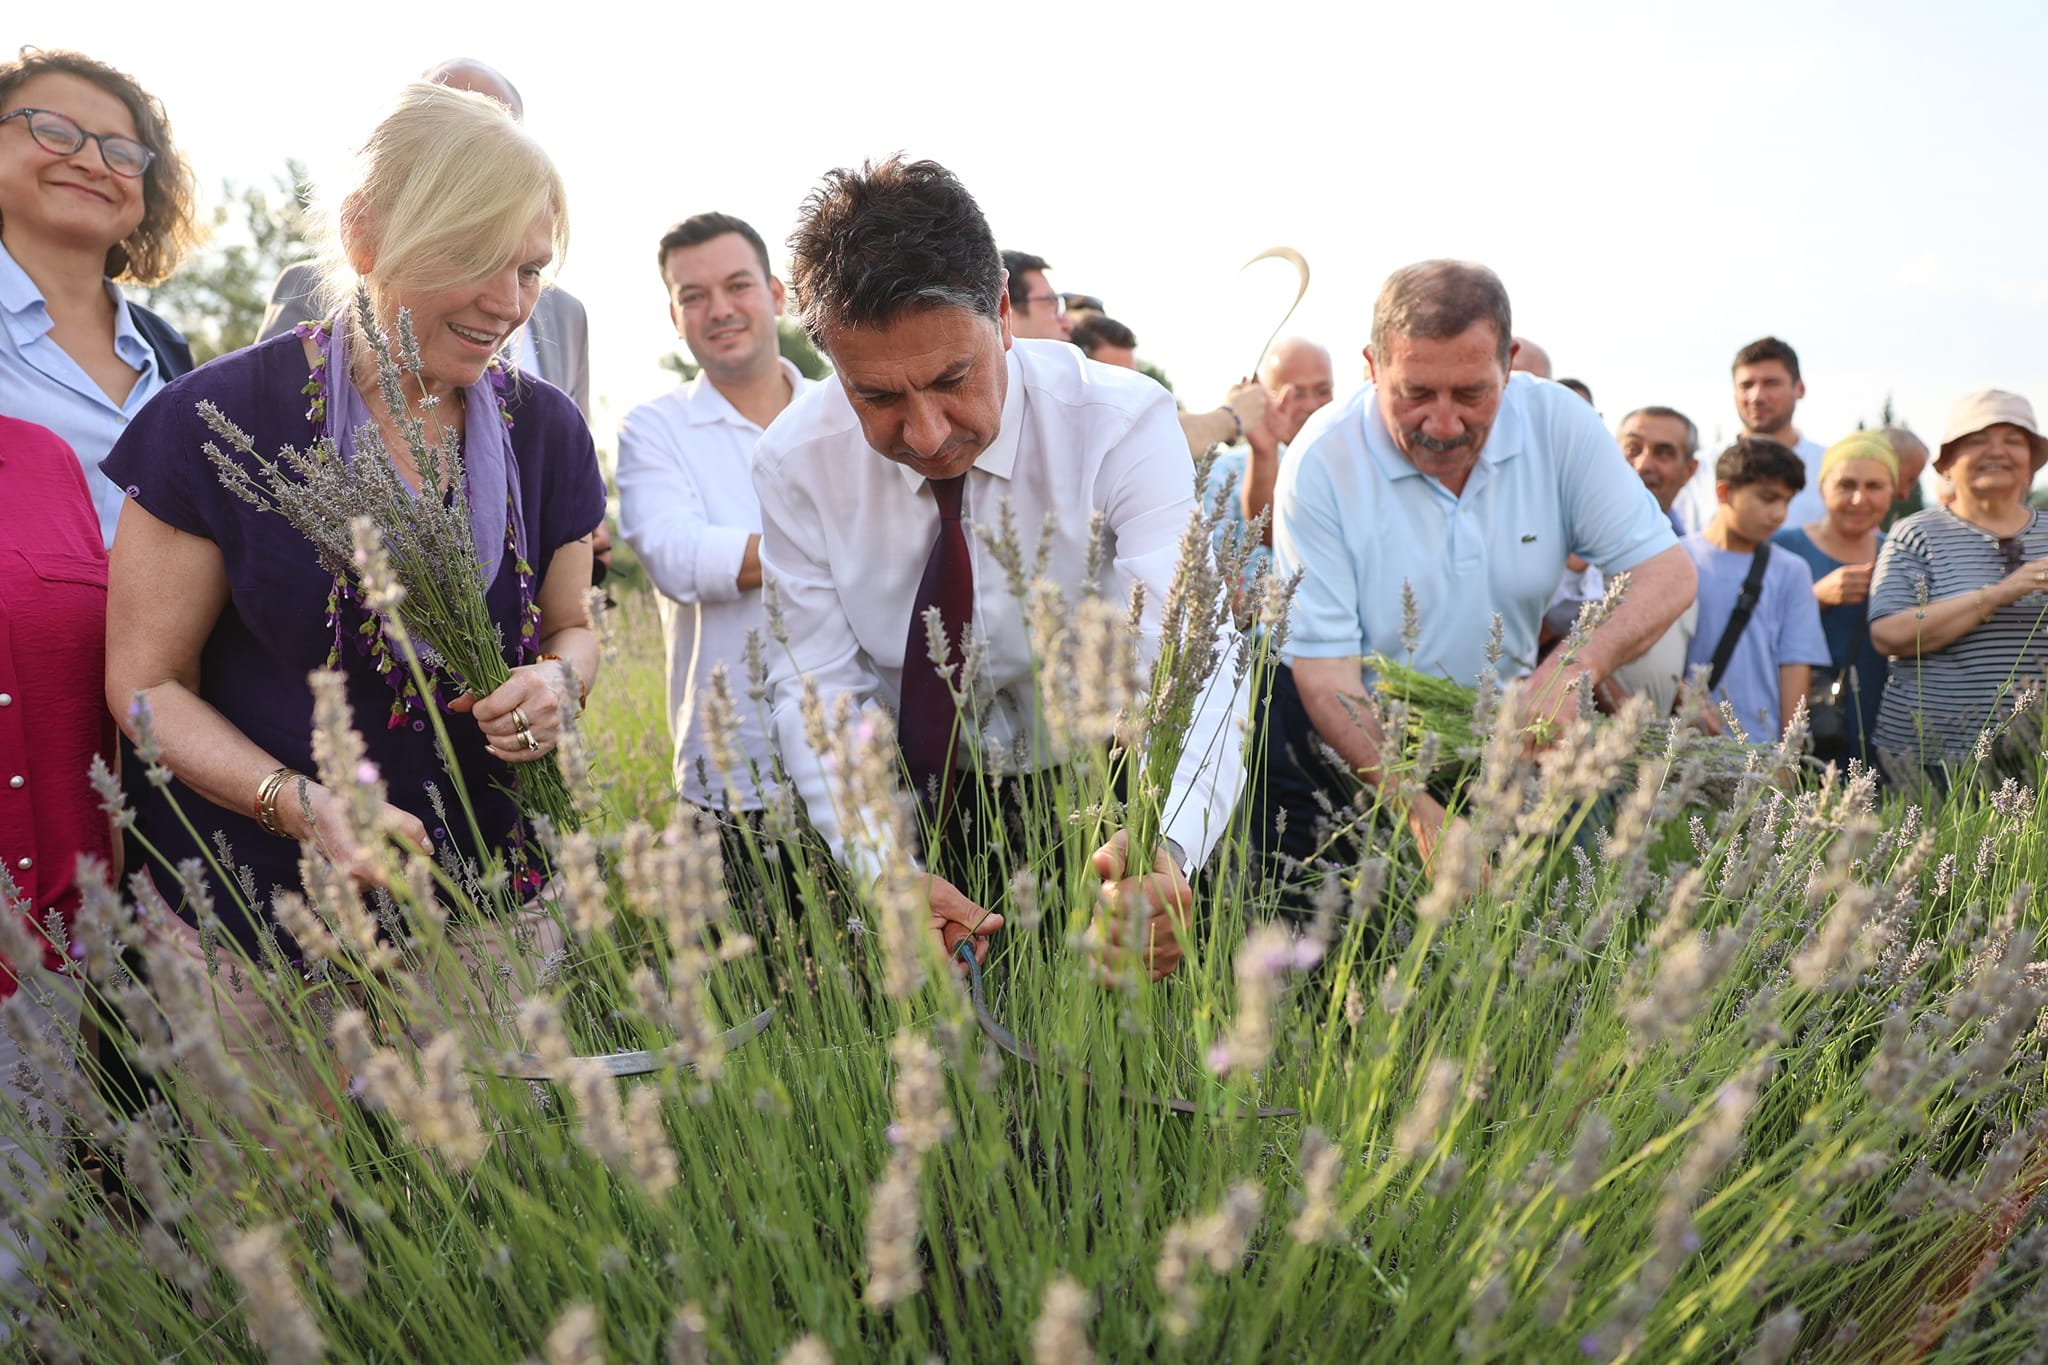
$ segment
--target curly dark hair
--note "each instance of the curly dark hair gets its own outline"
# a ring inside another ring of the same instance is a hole
[[[999,317],[1003,267],[992,231],[972,195],[950,171],[932,160],[905,161],[899,153],[878,164],[832,170],[806,200],[789,243],[796,316],[813,342],[824,350],[828,331],[886,325],[904,312],[959,306],[993,319]]]
[[[120,100],[130,113],[141,142],[157,153],[142,177],[144,216],[135,231],[107,252],[104,273],[115,280],[126,278],[145,285],[157,284],[172,274],[195,239],[195,185],[191,170],[174,143],[169,122],[161,103],[124,72],[77,52],[22,47],[15,61],[0,62],[0,112],[4,112],[17,88],[38,76],[62,74],[88,81]]]

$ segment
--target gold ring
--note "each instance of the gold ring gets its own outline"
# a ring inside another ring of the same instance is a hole
[[[516,730],[530,730],[530,721],[521,707],[515,707],[511,715]]]
[[[530,728],[523,726],[518,731],[518,736],[524,743],[528,751],[538,751],[541,746]]]

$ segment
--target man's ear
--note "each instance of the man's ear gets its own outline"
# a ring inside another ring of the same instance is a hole
[[[1378,382],[1376,363],[1372,347],[1368,345],[1363,348],[1361,353],[1366,363],[1366,376],[1369,382],[1377,386]]]
[[[1729,502],[1734,489],[1728,481],[1717,481],[1715,485],[1716,496],[1719,503],[1725,504]]]
[[[769,288],[774,307],[774,313],[778,318],[784,314],[786,293],[785,286],[779,278],[772,275],[769,278]]]

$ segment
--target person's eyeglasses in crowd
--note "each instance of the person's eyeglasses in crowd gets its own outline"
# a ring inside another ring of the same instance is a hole
[[[0,116],[0,125],[19,117],[23,119],[30,135],[44,151],[60,156],[69,156],[79,151],[88,139],[98,142],[103,163],[115,174],[129,179],[141,177],[155,158],[157,153],[134,139],[122,135],[88,132],[66,115],[56,111],[33,108],[19,108]]]

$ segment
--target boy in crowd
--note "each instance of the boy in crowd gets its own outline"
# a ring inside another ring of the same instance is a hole
[[[1717,509],[1707,526],[1679,542],[1698,570],[1698,627],[1687,653],[1687,668],[1708,667],[1710,702],[1728,701],[1744,732],[1757,741],[1775,743],[1809,685],[1811,668],[1831,662],[1807,564],[1796,555],[1772,552],[1769,542],[1786,520],[1787,508],[1806,483],[1805,465],[1797,453],[1774,440],[1745,436],[1721,454],[1715,466]]]

